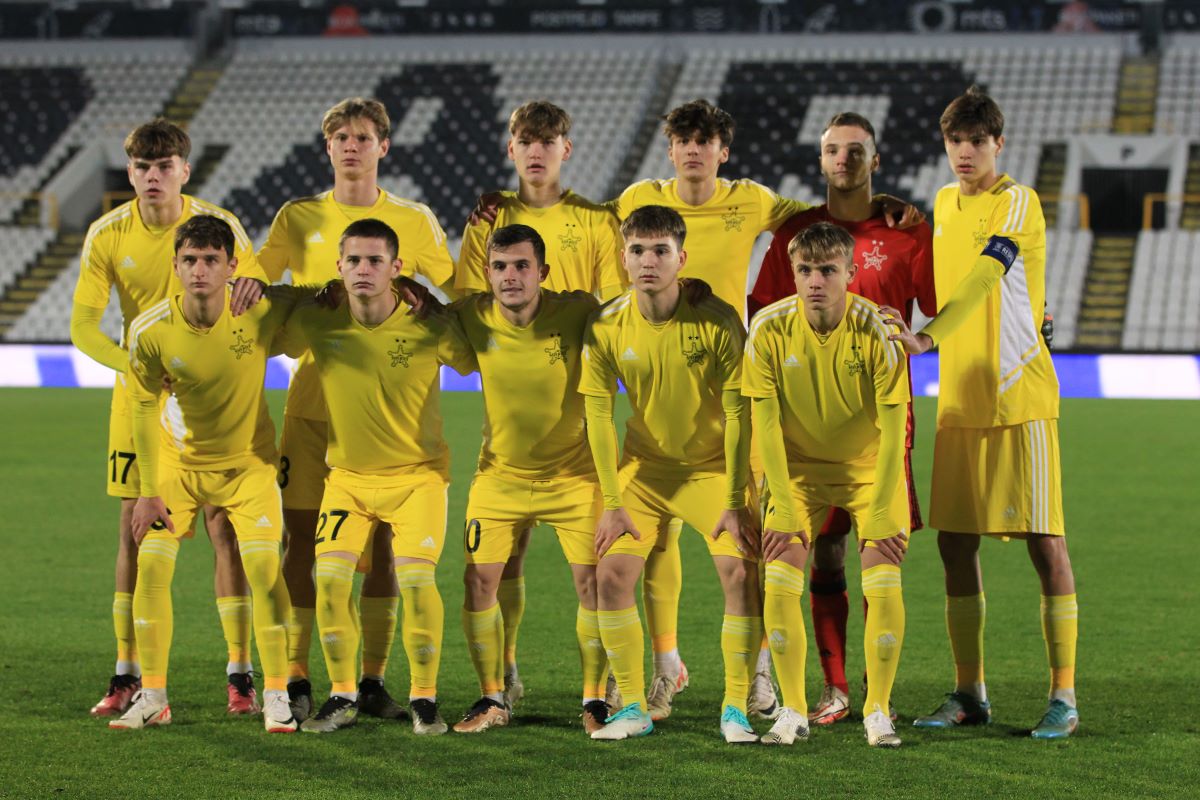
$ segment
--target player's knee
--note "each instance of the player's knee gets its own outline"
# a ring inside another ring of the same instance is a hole
[[[265,553],[244,554],[241,561],[248,583],[254,591],[265,591],[270,589],[276,582],[280,574],[280,558],[278,553]]]
[[[590,601],[593,605],[597,596],[597,585],[596,570],[577,567],[574,570],[574,582],[578,598],[586,603]]]
[[[609,599],[618,599],[632,592],[632,584],[622,570],[610,566],[602,562],[596,571],[596,590],[599,597]]]
[[[474,609],[489,607],[494,602],[497,595],[500,577],[489,571],[481,570],[472,565],[467,565],[463,578],[466,595]]]

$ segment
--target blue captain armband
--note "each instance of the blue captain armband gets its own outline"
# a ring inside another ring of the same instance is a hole
[[[1019,247],[1015,241],[1001,236],[992,236],[980,255],[991,257],[1001,264],[1006,275],[1019,254]]]

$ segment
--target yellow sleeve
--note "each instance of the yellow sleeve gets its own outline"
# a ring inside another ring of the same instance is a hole
[[[896,492],[900,491],[903,472],[907,410],[906,404],[878,403],[877,408],[881,436],[872,498],[861,535],[866,539],[882,539],[901,533],[892,527],[893,523],[888,513]]]
[[[585,399],[585,414],[588,439],[603,497],[604,508],[609,510],[623,507],[617,471],[618,458],[617,447],[617,437],[613,420],[613,400],[611,395],[587,395]]]
[[[606,352],[607,348],[598,340],[596,333],[596,324],[598,312],[594,312],[587,325],[582,355],[583,359],[578,390],[581,394],[612,397],[617,391],[617,373]]]
[[[159,436],[159,409],[158,398],[161,393],[164,371],[151,343],[143,337],[135,341],[135,348],[130,354],[126,379],[132,413],[132,431],[140,478],[139,495],[146,497],[159,496],[157,471]]]
[[[286,204],[277,213],[270,227],[267,239],[256,255],[257,261],[271,283],[278,282],[289,265],[290,255],[290,245],[287,230],[287,212],[290,205]]]
[[[985,255],[979,255],[971,272],[960,282],[937,315],[921,332],[930,337],[935,346],[965,322],[979,305],[986,300],[992,289],[1005,273],[1005,266],[995,259]]]
[[[614,214],[619,222],[624,220],[637,208],[636,199],[637,188],[639,184],[635,183],[626,188],[618,197],[601,204],[600,205]]]
[[[80,273],[74,295],[74,303],[104,309],[108,305],[111,289],[115,281],[115,276],[109,244],[110,237],[96,231],[93,224],[85,240],[80,260]]]
[[[627,273],[622,263],[621,254],[623,247],[618,221],[614,214],[606,213],[602,221],[597,219],[597,262],[595,270],[595,285],[599,287],[601,300],[608,300],[622,292],[627,284]]]
[[[92,306],[76,300],[73,307],[70,325],[70,338],[75,347],[94,360],[118,372],[124,372],[128,364],[128,354],[102,331],[100,325],[105,309]]]
[[[759,231],[774,231],[793,215],[809,209],[812,205],[796,200],[782,197],[766,187],[759,185],[762,195],[762,206],[763,216]]]
[[[273,281],[268,275],[260,264],[253,249],[253,244],[238,218],[231,216],[231,224],[235,237],[235,243],[244,243],[244,245],[235,244],[235,256],[238,262],[234,274],[235,279],[246,277],[259,281],[266,285],[270,285]]]
[[[781,423],[781,409],[778,396],[773,395],[753,398],[751,409],[752,424],[755,432],[774,511],[772,529],[785,533],[794,533],[802,529],[792,497],[786,450]]]
[[[309,345],[299,313],[294,309],[285,323],[278,331],[273,340],[271,349],[272,355],[285,354],[292,358],[298,358],[309,350]]]
[[[727,490],[726,509],[736,510],[745,507],[745,491],[748,467],[750,432],[746,401],[737,388],[727,388],[722,393],[722,406],[725,418],[724,445]]]
[[[487,259],[486,243],[493,227],[485,223],[468,224],[464,229],[460,251],[454,277],[454,288],[466,292],[490,292],[490,286],[486,275]]]
[[[413,249],[416,254],[416,263],[403,265],[404,273],[410,275],[415,272],[424,275],[433,285],[456,297],[452,280],[454,273],[454,263],[449,252],[445,233],[431,210],[424,208],[424,223],[413,227],[413,233],[415,240]]]
[[[470,344],[457,313],[445,312],[446,326],[438,344],[438,358],[441,363],[449,366],[461,375],[467,375],[478,370],[478,365],[474,351]]]

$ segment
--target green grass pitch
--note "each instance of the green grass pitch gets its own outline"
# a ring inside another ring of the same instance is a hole
[[[904,573],[908,628],[894,699],[901,716],[902,750],[869,751],[858,720],[815,732],[811,741],[791,748],[729,747],[718,739],[720,591],[705,549],[695,533],[685,534],[680,644],[693,678],[671,718],[646,740],[608,744],[588,742],[579,725],[574,591],[556,540],[548,530],[537,531],[527,563],[528,606],[520,641],[520,664],[529,692],[511,727],[476,737],[417,738],[406,726],[372,720],[333,736],[266,736],[258,719],[229,719],[224,713],[224,650],[212,595],[210,549],[202,534],[183,546],[175,582],[176,633],[170,670],[174,725],[141,733],[113,732],[85,713],[104,688],[114,660],[110,615],[117,504],[102,493],[109,393],[97,390],[0,390],[3,421],[0,649],[0,797],[307,798],[398,797],[915,797],[1196,797],[1199,770],[1197,577],[1198,573],[1196,451],[1200,403],[1157,401],[1066,401],[1061,424],[1066,513],[1081,602],[1078,674],[1083,727],[1068,743],[1038,743],[1022,736],[1044,709],[1047,672],[1039,623],[1037,582],[1021,543],[987,542],[982,550],[988,594],[987,665],[996,722],[988,728],[938,734],[909,728],[912,716],[932,710],[953,679],[944,626],[940,565],[931,533],[917,534]],[[438,575],[448,614],[439,691],[448,720],[462,713],[477,695],[459,624],[462,514],[479,440],[480,397],[451,393],[443,400],[454,470],[447,544]],[[933,401],[921,400],[916,465],[918,485],[927,498],[932,439]],[[398,697],[407,689],[406,664],[397,640],[387,682]],[[861,673],[861,617],[851,613],[850,674]],[[810,644],[809,697],[820,691],[820,667]],[[326,688],[321,656],[314,640],[314,684]],[[856,565],[850,564],[851,608],[858,608]]]

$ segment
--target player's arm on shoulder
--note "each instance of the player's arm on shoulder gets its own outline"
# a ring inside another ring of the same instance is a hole
[[[306,319],[313,311],[315,307],[312,301],[306,300],[301,300],[292,308],[287,318],[275,334],[271,344],[271,356],[284,354],[292,358],[298,358],[310,349],[310,345],[306,331],[306,325],[310,324]],[[322,313],[328,313],[323,311],[318,309]]]
[[[879,194],[872,197],[873,201],[882,213],[888,226],[903,230],[921,224],[925,219],[924,213],[913,204],[900,198],[885,194]]]
[[[432,284],[452,299],[460,295],[454,284],[454,262],[449,251],[446,235],[439,222],[431,209],[423,205],[418,209],[422,219],[414,227],[413,234],[416,263],[412,265],[404,264],[403,274],[420,273]]]
[[[288,229],[288,216],[291,203],[289,202],[278,211],[269,229],[267,239],[256,254],[257,262],[271,283],[278,282],[290,264],[291,246]]]
[[[438,344],[438,361],[452,368],[461,375],[467,375],[479,369],[477,359],[458,314],[447,308],[436,312],[437,321],[443,327]]]
[[[493,223],[483,222],[476,224],[467,224],[464,229],[457,263],[455,267],[454,287],[461,292],[484,292],[489,290],[489,284],[486,276],[487,260],[487,241],[493,228]]]

